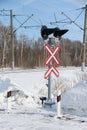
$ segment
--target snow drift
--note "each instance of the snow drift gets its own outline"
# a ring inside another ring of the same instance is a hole
[[[7,92],[9,91],[20,90],[15,95],[10,97],[10,102],[12,109],[17,105],[30,106],[34,107],[35,106],[41,106],[41,101],[39,100],[40,96],[47,96],[47,87],[46,85],[47,81],[42,77],[44,77],[43,75],[45,71],[44,69],[40,70],[30,70],[26,72],[21,72],[19,73],[15,71],[15,73],[4,73],[4,75],[1,75],[0,78],[0,109],[6,109],[7,99]],[[83,72],[78,68],[70,67],[72,68],[61,68],[63,67],[59,68],[60,74],[61,75],[57,78],[52,75],[52,97],[55,98],[56,98],[59,89],[63,90],[62,91],[62,111],[63,113],[67,113],[74,114],[82,116],[87,116],[87,104],[86,106],[87,98],[87,86],[86,88],[87,80],[86,82],[87,75],[87,71]]]
[[[69,90],[63,94],[62,95],[62,99],[61,104],[62,102],[62,108],[64,113],[68,113],[76,115],[81,116],[87,117],[87,80],[84,80],[86,81],[81,81],[83,82],[79,83]]]

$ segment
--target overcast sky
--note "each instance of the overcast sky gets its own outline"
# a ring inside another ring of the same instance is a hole
[[[72,40],[81,40],[82,42],[83,36],[83,32],[80,28],[73,24],[65,24],[59,23],[61,24],[55,24],[51,25],[50,22],[55,22],[55,20],[58,21],[66,18],[65,16],[60,13],[63,12],[67,15],[67,16],[73,20],[75,20],[78,16],[81,13],[80,17],[76,20],[76,22],[79,26],[83,28],[84,20],[84,10],[79,8],[85,7],[86,3],[87,5],[87,0],[53,0],[2,0],[0,3],[0,10],[4,9],[8,10],[12,9],[14,14],[18,15],[19,14],[23,14],[31,16],[31,14],[34,14],[32,18],[27,21],[24,25],[25,26],[36,26],[47,25],[49,27],[59,27],[61,29],[69,29],[69,32],[63,36]],[[24,34],[29,36],[31,38],[35,38],[40,37],[40,31],[41,27],[36,27],[38,28],[30,28],[26,29],[22,28],[19,28],[16,33],[17,33],[18,36],[20,33],[24,33]],[[27,19],[27,17],[23,17],[15,16],[17,17],[13,18],[14,26],[16,28]],[[3,24],[8,25],[9,25],[9,17],[4,17],[0,16],[0,22],[3,22]],[[10,12],[5,12],[8,13]],[[68,18],[67,20],[69,21]],[[80,10],[77,10],[78,9]],[[21,22],[18,22],[19,21]]]

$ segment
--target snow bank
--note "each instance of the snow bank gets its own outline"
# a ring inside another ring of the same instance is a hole
[[[11,91],[18,90],[20,91],[15,95],[11,97],[10,98],[10,103],[12,107],[13,108],[18,105],[21,106],[32,106],[32,107],[41,105],[40,96],[46,96],[47,98],[47,85],[46,87],[47,80],[44,79],[44,74],[46,70],[41,70],[34,70],[23,72],[19,72],[19,73],[15,71],[15,73],[5,73],[1,76],[0,77],[0,109],[4,106],[5,109],[4,103],[5,105],[7,102],[7,93],[10,89]],[[72,68],[59,68],[60,76],[57,78],[52,75],[52,97],[55,99],[58,93],[58,90],[61,89],[62,91],[62,111],[65,113],[76,114],[82,116],[87,116],[87,111],[86,113],[87,107],[86,103],[87,101],[87,86],[86,88],[87,81],[82,82],[83,80],[87,78],[87,71],[83,72],[82,72],[80,68],[70,67]]]
[[[32,106],[33,104],[33,106],[37,104],[35,101],[35,97],[30,93],[28,91],[28,95],[27,96],[26,92],[24,92],[18,84],[14,83],[11,79],[7,78],[4,76],[0,76],[0,110],[2,110],[7,109],[8,101],[8,99],[10,99],[9,102],[9,103],[12,108],[15,104],[18,105],[26,105],[24,106],[31,105]],[[13,95],[12,93],[12,96],[8,98],[7,99],[7,93],[10,91],[14,93]],[[17,89],[17,93],[16,91]]]
[[[61,88],[61,91],[62,93],[68,90],[73,87],[80,82],[86,79],[87,77],[87,71],[82,72],[80,68],[79,67],[75,68],[77,67],[70,67],[72,68],[66,67],[68,68],[63,68],[59,70],[60,72],[60,74],[58,78],[54,78],[53,76],[52,81],[52,92],[54,96],[57,96],[59,88],[60,90]]]
[[[86,81],[81,81],[83,82],[79,83],[75,86],[63,94],[62,95],[62,102],[61,100],[62,105],[62,109],[64,113],[67,113],[76,115],[83,116],[87,117],[87,80],[84,80]]]

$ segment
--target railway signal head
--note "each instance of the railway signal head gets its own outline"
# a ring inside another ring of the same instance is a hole
[[[55,28],[54,34],[53,32],[54,37],[56,37],[60,39],[62,35],[64,35],[68,30],[69,29],[60,30],[59,28]]]
[[[57,28],[47,28],[47,26],[43,25],[41,29],[41,35],[44,40],[46,40],[47,39],[49,35],[53,33],[54,37],[58,37],[60,39],[62,35],[64,35],[68,30],[69,29],[60,30],[60,29],[56,27]]]

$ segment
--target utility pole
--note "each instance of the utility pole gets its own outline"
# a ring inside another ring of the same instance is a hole
[[[0,16],[10,16],[10,40],[11,38],[10,42],[10,46],[11,50],[10,48],[11,62],[11,66],[12,70],[13,70],[15,66],[14,63],[15,65],[14,60],[14,35],[16,31],[22,27],[26,28],[29,27],[29,28],[32,27],[40,27],[38,26],[23,26],[33,15],[32,13],[30,16],[26,15],[14,15],[11,8],[11,10],[6,10],[2,9],[4,10],[0,10]],[[14,31],[13,24],[13,17],[17,20],[16,21],[20,23],[20,24]],[[24,16],[25,17],[26,16],[27,17],[25,21],[24,22],[20,22],[17,18],[15,18],[17,16]],[[9,12],[10,14],[5,13],[5,12]]]
[[[13,25],[13,17],[12,10],[10,10],[10,23],[11,35],[11,65],[12,71],[14,68],[14,38]]]
[[[87,36],[87,4],[85,7],[85,15],[84,22],[84,26],[83,39],[83,56],[82,67],[82,71],[84,71],[85,67],[86,54],[86,48]]]

